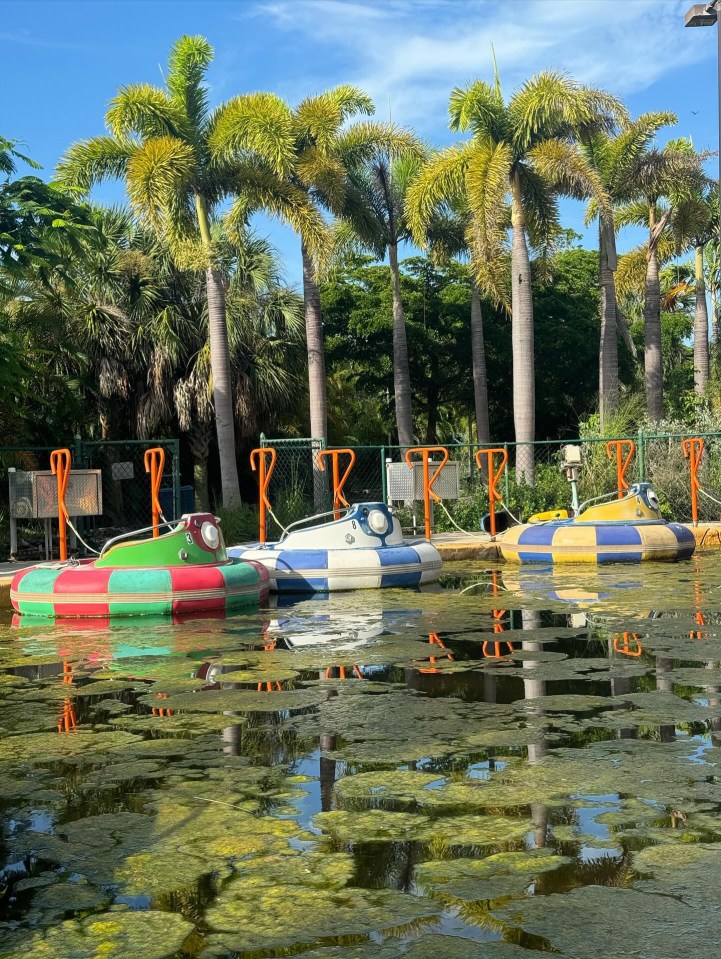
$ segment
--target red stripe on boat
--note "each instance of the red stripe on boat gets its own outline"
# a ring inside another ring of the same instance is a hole
[[[107,617],[110,613],[108,594],[110,574],[112,570],[104,568],[97,569],[92,565],[81,564],[80,566],[70,567],[62,571],[53,585],[53,603],[56,616],[102,617]],[[80,595],[103,595],[106,601],[97,603],[63,602],[61,596]]]
[[[171,586],[173,595],[209,589],[225,589],[225,581],[219,569],[213,566],[193,566],[191,567],[171,567],[169,571],[171,576]],[[214,599],[205,599],[201,601],[194,599],[173,599],[173,613],[180,615],[191,613],[196,610],[211,611],[224,611],[226,604],[225,595]]]
[[[61,572],[55,581],[53,588],[53,594],[108,594],[110,575],[112,570],[108,568],[96,568],[92,566],[81,566],[69,567]]]

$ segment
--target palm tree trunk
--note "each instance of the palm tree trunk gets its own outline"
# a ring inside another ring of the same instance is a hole
[[[414,442],[411,401],[411,389],[405,317],[401,294],[399,269],[396,242],[388,245],[392,287],[393,309],[393,351],[394,385],[396,418],[399,444],[402,447],[411,447]]]
[[[214,265],[206,268],[206,283],[214,408],[220,465],[222,502],[226,508],[236,506],[241,503],[235,445],[234,416],[227,325],[224,281],[221,273]],[[210,225],[204,198],[196,194],[196,209],[201,237],[205,247],[209,248],[211,244]]]
[[[704,244],[696,244],[695,249],[695,308],[694,331],[694,388],[697,393],[704,395],[708,383],[709,375],[709,353],[708,314],[704,273]]]
[[[645,371],[645,386],[648,416],[651,421],[657,421],[663,418],[664,413],[663,392],[663,374],[659,272],[657,252],[657,241],[659,234],[656,228],[655,204],[651,204],[649,211],[649,225],[650,229],[645,286],[644,317]]]
[[[474,277],[471,275],[471,332],[472,366],[477,442],[480,446],[490,446],[490,434],[487,377],[485,346],[480,294]]]
[[[512,282],[512,345],[514,418],[516,447],[516,475],[528,484],[533,485],[535,473],[533,441],[535,437],[535,390],[534,325],[530,262],[525,231],[525,226],[519,176],[515,173],[512,180],[512,258],[511,262]]]
[[[303,287],[308,365],[310,412],[310,433],[312,438],[327,440],[327,406],[324,340],[320,295],[313,264],[304,242],[302,246]]]
[[[613,253],[608,246],[608,231],[613,229],[613,224],[599,218],[599,248],[601,299],[601,329],[599,371],[599,401],[600,427],[602,436],[610,416],[617,408],[619,387],[618,364],[617,313],[615,282],[612,259]]]

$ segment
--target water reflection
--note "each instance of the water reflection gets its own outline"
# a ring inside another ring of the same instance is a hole
[[[183,955],[245,956],[267,955],[331,947],[335,957],[354,959],[354,945],[385,959],[404,956],[411,940],[429,935],[504,939],[526,948],[555,949],[553,933],[539,938],[523,927],[523,904],[529,899],[591,886],[637,886],[636,856],[640,849],[719,841],[715,783],[721,722],[720,559],[701,557],[679,568],[516,571],[458,566],[431,591],[338,596],[217,620],[125,624],[16,622],[1,632],[0,807],[3,833],[0,915],[17,950],[33,953],[37,930],[58,928],[65,919],[105,914],[113,904],[136,912],[183,916],[196,928]],[[689,900],[714,877],[693,875],[683,886]],[[442,940],[427,942],[440,955],[453,955]]]

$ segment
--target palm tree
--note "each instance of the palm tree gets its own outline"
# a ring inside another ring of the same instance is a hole
[[[600,131],[589,133],[582,141],[584,152],[598,175],[611,204],[626,203],[633,197],[636,179],[636,165],[660,128],[676,122],[675,114],[664,112],[644,114],[625,125],[616,136]],[[591,201],[588,211],[589,217],[598,217],[599,251],[599,271],[601,290],[601,326],[599,360],[599,407],[601,432],[618,403],[619,384],[618,373],[618,342],[619,326],[623,322],[618,314],[615,278],[617,264],[616,245],[616,229],[612,204],[603,214],[599,214],[597,202]]]
[[[283,285],[275,254],[268,242],[245,231],[215,231],[213,238],[227,293],[228,338],[235,431],[241,440],[253,439],[281,412],[290,409],[300,387],[297,350],[302,323],[301,299]],[[151,435],[161,426],[173,428],[187,434],[193,458],[196,504],[201,509],[208,508],[208,462],[212,428],[209,327],[207,305],[193,274],[179,273],[166,256],[166,294],[153,319],[137,333],[136,350],[143,356],[147,387],[139,398],[137,416],[140,435]]]
[[[264,183],[265,168],[280,170],[284,162],[283,118],[274,111],[275,98],[261,94],[236,98],[211,111],[204,78],[214,53],[206,38],[183,36],[171,47],[165,90],[143,83],[120,88],[105,116],[110,135],[76,143],[66,154],[57,169],[62,182],[84,190],[107,178],[123,178],[132,207],[166,241],[177,264],[184,269],[205,272],[214,409],[220,462],[223,503],[227,506],[240,502],[235,446],[233,406],[224,283],[212,237],[213,217],[224,197],[240,195],[250,183],[257,192],[259,182]],[[243,125],[253,157],[214,159],[209,146],[218,128],[232,121]],[[265,199],[274,213],[299,228],[306,211],[297,209],[289,199],[266,190]]]
[[[706,296],[705,269],[705,247],[718,233],[718,188],[700,184],[697,188],[681,196],[672,219],[672,231],[677,250],[681,252],[690,246],[694,252],[694,279],[695,301],[693,345],[694,351],[694,388],[696,393],[704,395],[708,383],[710,368],[709,345],[709,320]]]
[[[418,172],[423,151],[420,142],[412,136],[397,149],[392,151],[381,144],[372,154],[363,158],[362,162],[349,164],[346,205],[342,215],[361,246],[382,259],[388,256],[391,277],[394,391],[398,443],[402,447],[411,447],[414,442],[410,373],[405,314],[401,289],[398,249],[399,243],[409,240],[411,236],[406,214],[406,196],[410,185]]]
[[[583,198],[596,195],[603,209],[607,206],[599,179],[574,140],[591,131],[612,129],[616,119],[625,115],[619,100],[603,92],[582,86],[560,73],[542,72],[528,81],[505,104],[497,75],[494,86],[479,80],[452,92],[449,107],[451,129],[471,132],[471,139],[437,153],[422,171],[412,191],[416,222],[421,233],[426,220],[441,201],[459,196],[468,207],[473,221],[473,257],[482,289],[497,300],[506,299],[503,250],[507,227],[506,197],[510,194],[512,239],[511,252],[511,292],[514,412],[517,474],[528,483],[534,482],[535,392],[533,308],[528,240],[540,247],[558,230],[557,194]]]
[[[435,211],[425,227],[425,237],[416,235],[415,240],[422,246],[427,245],[434,261],[445,262],[456,256],[471,257],[473,245],[473,222],[468,209],[460,206],[457,201],[456,205],[445,203]],[[490,431],[485,341],[480,290],[476,274],[478,268],[471,262],[468,272],[471,292],[470,325],[472,374],[477,444],[483,446],[490,445]],[[420,211],[411,206],[416,197],[410,189],[408,195],[409,210],[408,215],[409,222],[418,222]]]
[[[275,213],[272,198],[277,196],[300,214],[294,228],[300,237],[303,268],[303,285],[308,361],[311,436],[325,441],[327,437],[327,406],[324,340],[318,276],[331,250],[331,237],[322,210],[337,215],[343,210],[347,190],[346,173],[348,165],[360,163],[383,143],[398,148],[413,138],[389,124],[358,120],[347,126],[347,121],[359,115],[371,115],[374,110],[372,101],[362,90],[350,85],[341,85],[318,95],[304,99],[294,110],[277,97],[272,98],[272,109],[283,134],[279,151],[284,160],[274,167],[255,154],[254,142],[242,113],[230,111],[218,125],[210,144],[219,162],[251,153],[263,172],[235,203],[230,214],[231,221],[244,220],[253,208],[263,207]]]
[[[636,161],[634,191],[636,199],[617,210],[616,220],[618,227],[632,224],[648,227],[648,239],[645,247],[646,265],[644,304],[645,389],[648,417],[653,422],[662,419],[664,414],[662,341],[661,334],[661,299],[659,275],[659,246],[668,234],[667,228],[677,206],[704,183],[701,165],[702,155],[688,152],[687,143],[680,145],[671,141],[663,149],[651,148],[644,150]]]

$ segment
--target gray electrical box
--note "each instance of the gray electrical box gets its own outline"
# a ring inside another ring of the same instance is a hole
[[[22,471],[8,470],[10,517],[14,519],[51,519],[58,517],[57,477],[50,471]],[[70,471],[65,498],[68,514],[72,517],[102,515],[102,470],[81,469]]]
[[[421,461],[412,463],[414,467],[410,468],[404,463],[387,462],[386,466],[387,472],[387,487],[389,499],[393,501],[403,501],[424,500],[424,490],[423,465]],[[449,460],[433,485],[433,490],[444,500],[457,500],[460,495],[460,465],[458,461]],[[441,460],[434,462],[429,460],[429,475],[432,476]]]

